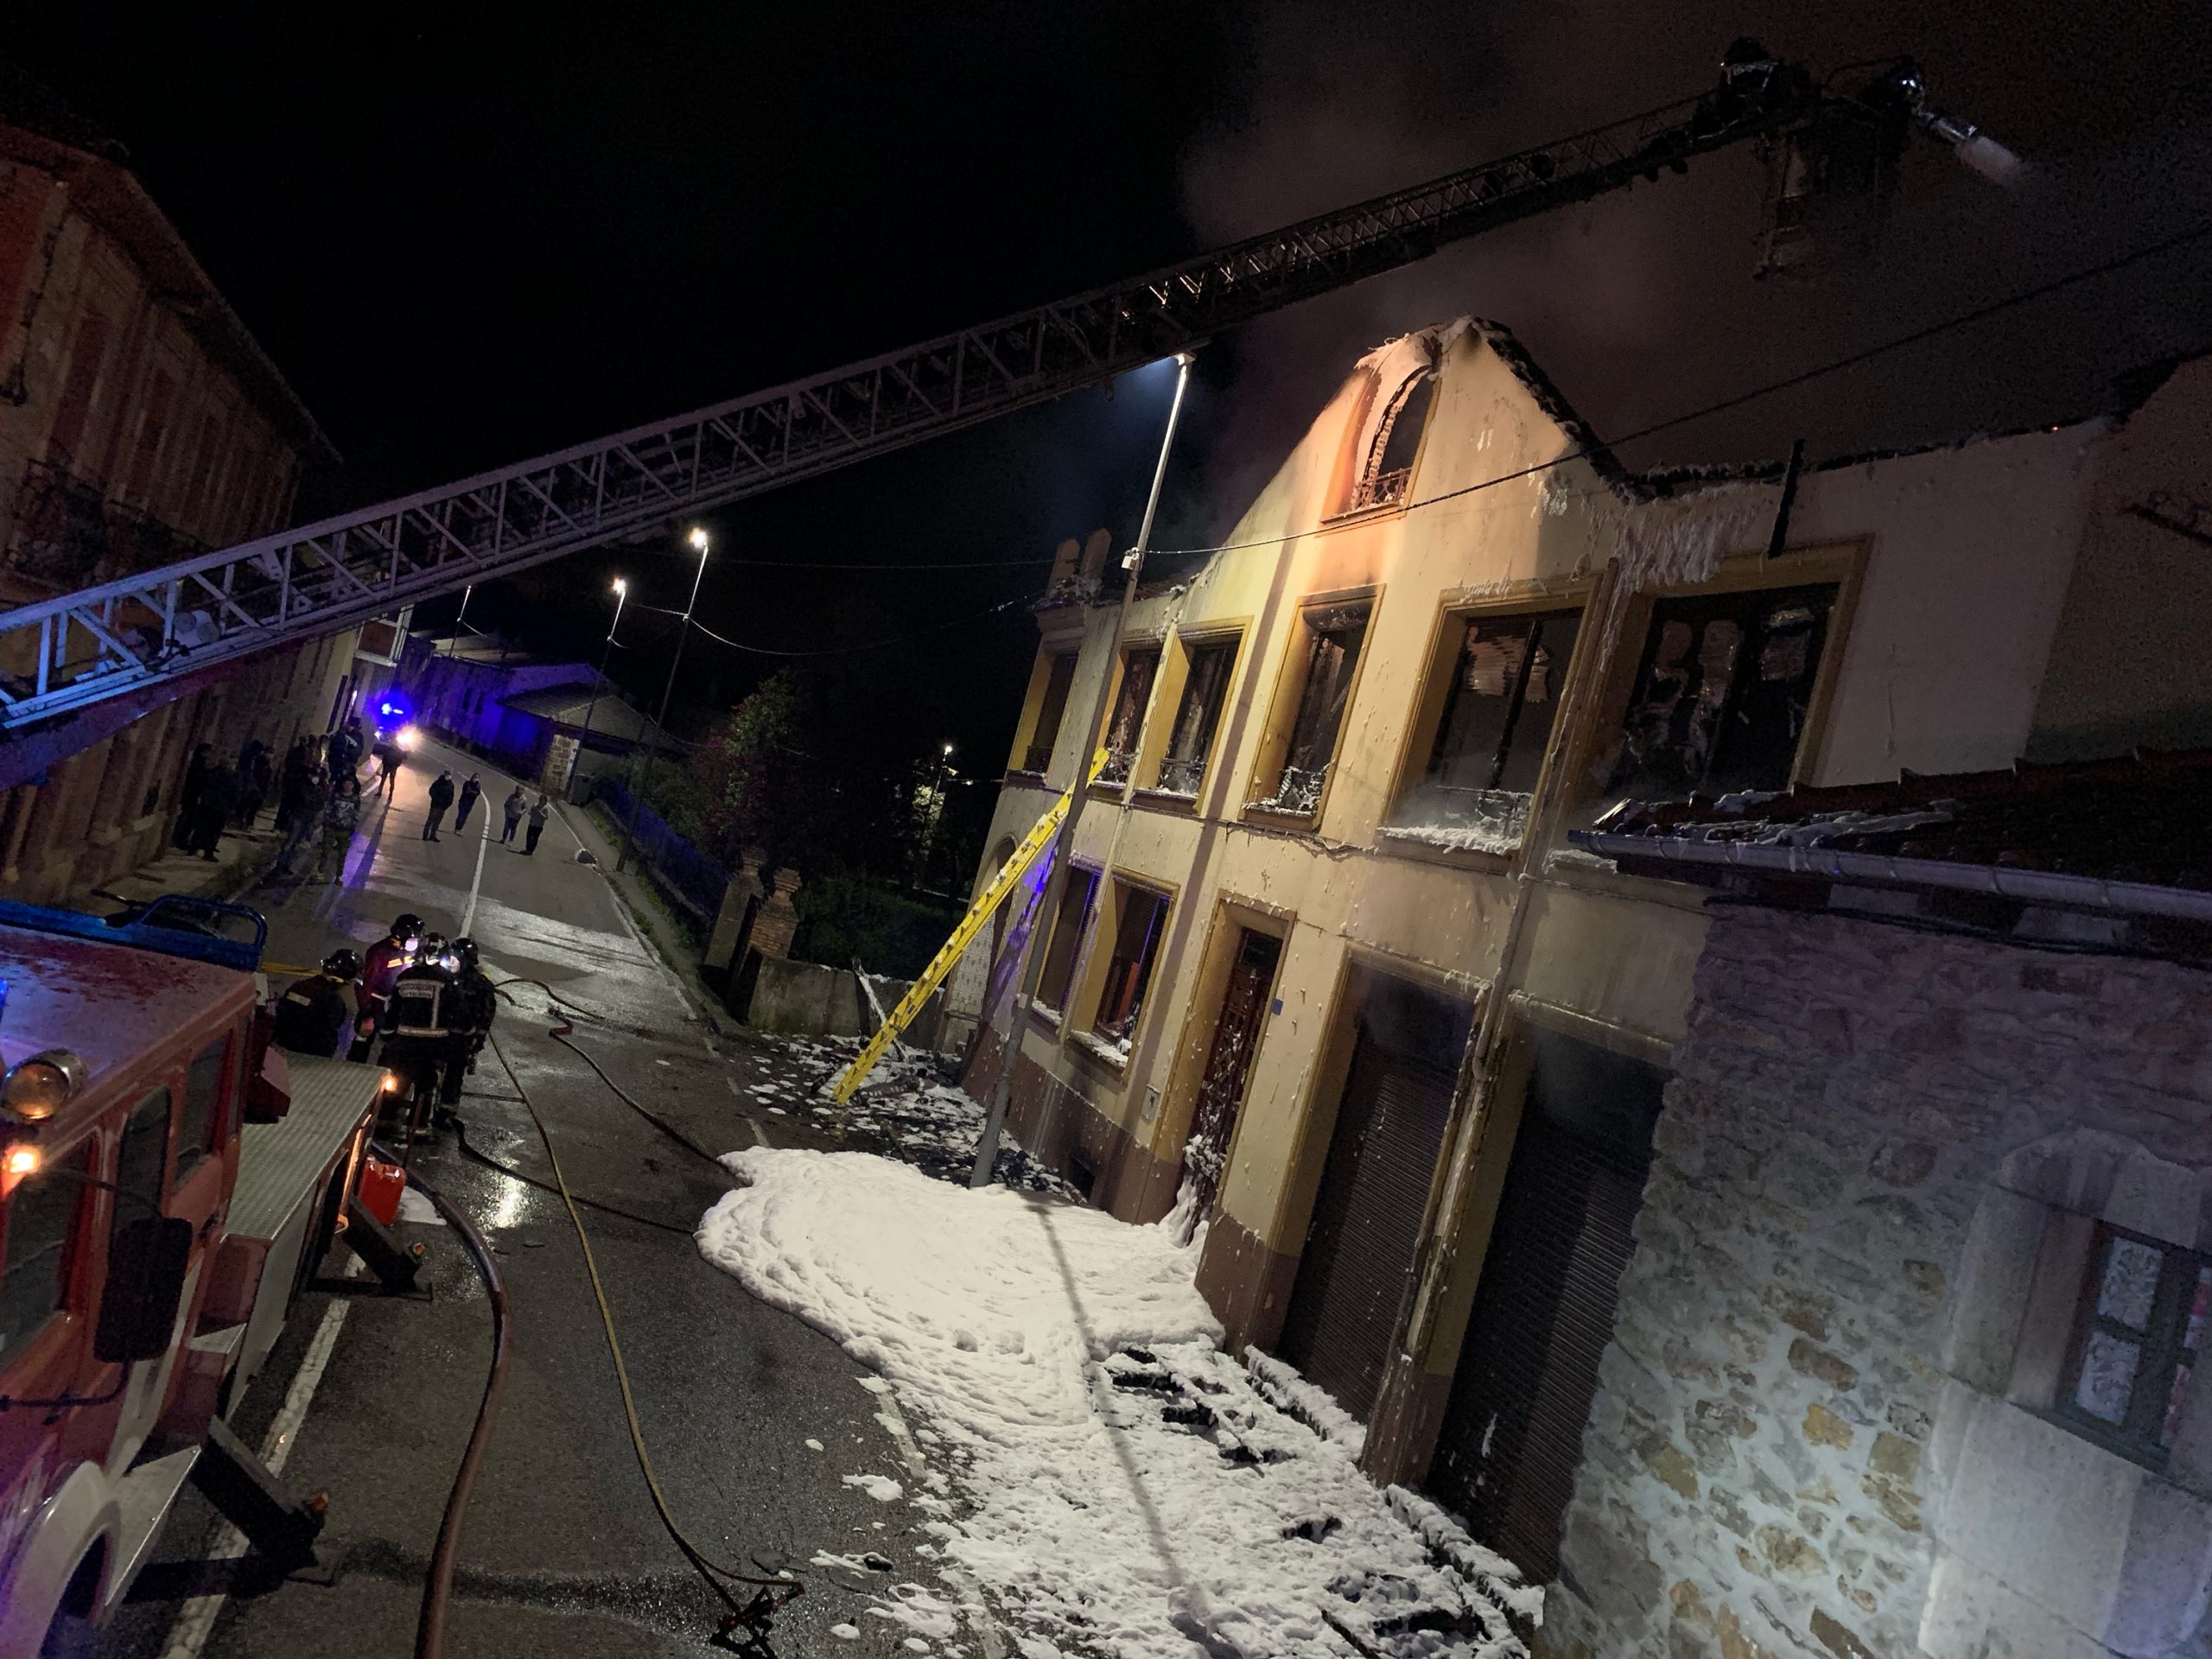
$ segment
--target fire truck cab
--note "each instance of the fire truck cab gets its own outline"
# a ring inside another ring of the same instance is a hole
[[[235,1520],[241,1453],[221,1420],[276,1344],[296,1295],[348,1216],[381,1078],[371,1067],[269,1052],[256,990],[261,919],[251,946],[145,923],[114,928],[92,917],[0,903],[0,1658],[77,1650],[124,1597],[184,1482],[192,1477]]]

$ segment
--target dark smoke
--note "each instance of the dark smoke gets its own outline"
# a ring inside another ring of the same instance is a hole
[[[1929,141],[1916,143],[1875,257],[1802,281],[1752,281],[1762,173],[1748,149],[1708,158],[1690,173],[1465,243],[1421,265],[1255,324],[1233,343],[1236,387],[1208,459],[1206,495],[1218,531],[1236,517],[1362,350],[1409,328],[1468,312],[1510,326],[1601,434],[1627,431],[1899,334],[2212,218],[2212,93],[2197,71],[2212,48],[2212,10],[2196,5],[1965,7],[1907,1],[1758,17],[1710,0],[1586,6],[1538,1],[1484,10],[1415,0],[1339,7],[1298,0],[1254,10],[1242,20],[1243,75],[1221,119],[1192,147],[1185,168],[1185,211],[1208,243],[1254,232],[1672,100],[1709,85],[1726,41],[1747,29],[1818,71],[1909,52],[1919,58],[1935,102],[1980,124],[2030,160],[2029,183],[1999,190]],[[1778,456],[1801,435],[1815,457],[2038,423],[2096,407],[2113,378],[2145,361],[2212,345],[2212,244],[2201,244],[1874,363],[1630,448],[1630,466]]]

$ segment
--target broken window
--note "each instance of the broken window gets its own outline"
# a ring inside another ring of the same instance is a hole
[[[1836,588],[1821,586],[1661,600],[1656,605],[1623,732],[1623,746],[1611,788],[1632,799],[1678,798],[1690,794],[1781,790],[1788,785],[1810,708]]]
[[[1099,781],[1111,785],[1125,784],[1129,775],[1160,658],[1160,649],[1156,645],[1128,652],[1124,657],[1122,676],[1106,740],[1108,759]]]
[[[1118,884],[1120,900],[1114,948],[1093,1027],[1097,1036],[1126,1056],[1142,1007],[1167,907],[1166,898],[1145,889]]]
[[[1575,613],[1472,617],[1459,623],[1442,706],[1424,773],[1399,805],[1391,827],[1398,838],[1505,853],[1517,847],[1524,833],[1535,785],[1549,742],[1580,620]]]
[[[1363,603],[1308,612],[1304,619],[1303,661],[1297,711],[1278,772],[1267,793],[1252,805],[1307,816],[1318,809],[1372,608]]]
[[[1046,952],[1033,1001],[1057,1014],[1065,1009],[1075,966],[1098,879],[1096,872],[1071,864],[1046,942]]]
[[[2202,1255],[2100,1224],[2065,1373],[2054,1406],[2059,1414],[2094,1438],[2141,1461],[2163,1464],[2172,1441],[2209,1312],[2212,1312],[2212,1262]]]
[[[1192,796],[1198,794],[1222,711],[1236,652],[1236,640],[1194,645],[1187,651],[1187,669],[1183,691],[1156,786],[1163,791]]]
[[[1435,380],[1434,371],[1422,368],[1395,391],[1369,441],[1345,512],[1395,505],[1404,499],[1433,399]]]
[[[1045,688],[1023,762],[1023,770],[1040,774],[1050,770],[1077,662],[1076,653],[1057,653],[1050,658]]]

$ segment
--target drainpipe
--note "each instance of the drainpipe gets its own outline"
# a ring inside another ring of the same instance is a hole
[[[1124,558],[1125,583],[1104,660],[1104,669],[1084,730],[1086,741],[1077,748],[1071,804],[1052,845],[1047,888],[1023,944],[1010,1032],[1001,1052],[971,1176],[971,1188],[990,1185],[1009,1102],[1011,1083],[1043,965],[1043,955],[1036,950],[1039,934],[1053,927],[1066,883],[1069,860],[1087,792],[1091,758],[1109,710],[1119,650],[1140,581],[1194,358],[1189,352],[1177,353],[1178,379],[1135,546]]]

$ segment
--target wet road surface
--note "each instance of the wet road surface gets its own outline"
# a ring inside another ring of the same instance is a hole
[[[907,1653],[907,1630],[868,1613],[869,1585],[932,1579],[918,1516],[903,1503],[879,1503],[844,1476],[909,1476],[860,1368],[811,1328],[758,1303],[696,1255],[690,1230],[728,1184],[721,1173],[626,1109],[574,1053],[548,1038],[543,993],[516,984],[496,1029],[508,1061],[548,1125],[573,1188],[641,1219],[585,1211],[657,1469],[674,1511],[702,1549],[746,1571],[796,1571],[809,1589],[777,1622],[768,1649],[777,1655]],[[226,1571],[200,1564],[220,1525],[188,1492],[103,1652],[179,1659],[410,1653],[423,1572],[480,1398],[490,1346],[486,1298],[452,1234],[442,1226],[402,1223],[403,1241],[428,1244],[427,1296],[396,1299],[354,1286],[311,1289],[233,1422],[250,1445],[260,1446],[320,1332],[329,1358],[289,1450],[283,1478],[297,1491],[330,1493],[325,1553],[338,1568],[335,1584],[268,1583],[249,1561]],[[446,1651],[457,1656],[644,1656],[706,1651],[723,1612],[659,1526],[637,1465],[581,1250],[560,1200],[463,1158],[449,1136],[418,1158],[429,1180],[470,1212],[498,1254],[512,1302],[515,1348],[505,1404],[466,1525]],[[400,779],[395,801],[368,801],[341,883],[264,887],[271,963],[309,964],[342,942],[364,950],[405,909],[450,936],[467,919],[491,977],[543,979],[585,1007],[572,1037],[638,1098],[709,1150],[820,1141],[820,1131],[749,1092],[779,1053],[712,1027],[644,942],[600,868],[576,861],[583,845],[605,846],[575,808],[562,808],[533,857],[498,842],[506,779],[479,762],[425,745]],[[508,1075],[487,1048],[463,1104],[471,1141],[489,1155],[545,1179],[544,1153]],[[426,787],[441,765],[481,772],[486,797],[464,830],[423,841]],[[887,1575],[815,1573],[807,1562],[821,1551],[887,1557]]]

